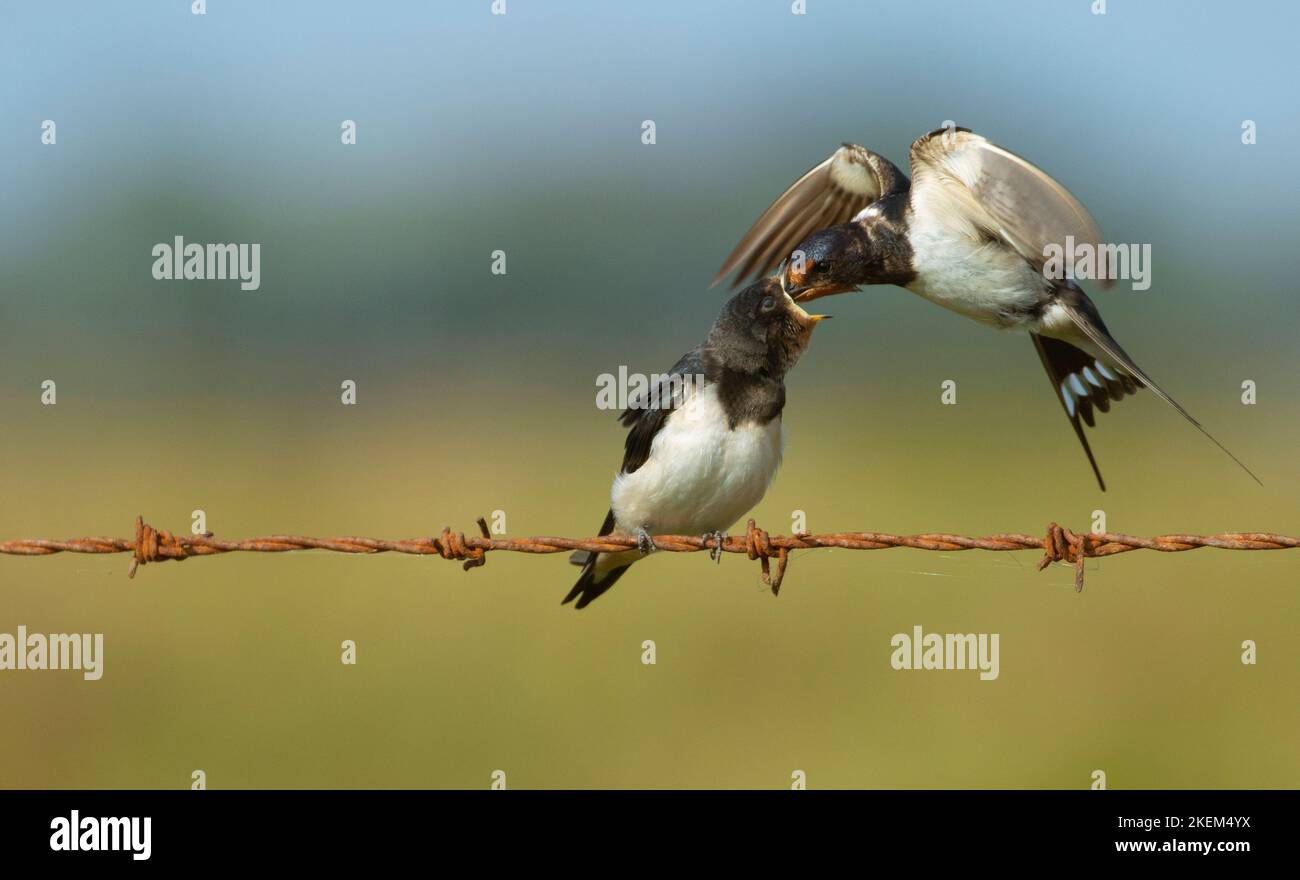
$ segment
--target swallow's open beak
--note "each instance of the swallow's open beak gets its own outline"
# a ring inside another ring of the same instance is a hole
[[[808,313],[797,304],[792,303],[793,310],[796,320],[809,331],[818,323],[834,316],[821,314],[812,314]]]
[[[853,291],[857,289],[855,285],[826,284],[793,291],[790,295],[795,301],[802,303],[824,297]]]

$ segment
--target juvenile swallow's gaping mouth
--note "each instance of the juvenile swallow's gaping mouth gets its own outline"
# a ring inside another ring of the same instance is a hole
[[[814,286],[799,288],[790,291],[791,297],[797,302],[807,302],[824,297],[853,291],[857,289],[857,285],[829,284],[823,284]]]
[[[795,319],[800,325],[809,330],[818,323],[834,316],[822,314],[810,314],[796,303],[791,301],[791,311]]]

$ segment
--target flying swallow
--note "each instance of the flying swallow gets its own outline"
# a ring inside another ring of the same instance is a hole
[[[1111,404],[1145,386],[1174,408],[1257,481],[1255,475],[1137,365],[1110,334],[1096,306],[1068,273],[1050,269],[1049,254],[1070,242],[1090,245],[1096,255],[1104,249],[1098,228],[1084,207],[1060,184],[1026,160],[960,127],[933,130],[915,141],[910,148],[911,181],[889,160],[859,145],[845,144],[797,180],[763,213],[724,262],[713,284],[735,271],[738,281],[753,274],[765,275],[786,261],[780,274],[783,288],[800,302],[853,290],[864,284],[896,284],[950,310],[996,328],[1027,331],[1103,491],[1106,487],[1082,425],[1095,426],[1094,410],[1107,413]]]
[[[784,378],[808,345],[813,328],[825,316],[809,314],[782,291],[779,279],[770,277],[748,286],[727,301],[704,343],[686,354],[642,397],[634,401],[619,419],[629,429],[622,466],[611,488],[611,506],[599,533],[636,536],[638,549],[608,553],[575,552],[570,561],[583,567],[580,578],[564,600],[582,608],[609,589],[635,561],[654,549],[651,536],[669,534],[714,536],[721,543],[725,530],[760,501],[778,469],[783,447],[781,416],[786,397]]]

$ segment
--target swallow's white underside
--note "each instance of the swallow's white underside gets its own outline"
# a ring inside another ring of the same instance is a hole
[[[925,190],[921,189],[913,195],[915,209],[909,218],[908,235],[913,251],[912,263],[917,276],[906,288],[936,304],[985,324],[1008,329],[1024,329],[1037,332],[1036,327],[1009,320],[1007,316],[1027,311],[1050,295],[1051,286],[1038,271],[1013,250],[998,241],[983,240],[973,226],[944,202],[927,200]]]
[[[908,236],[913,249],[913,266],[917,274],[907,289],[936,304],[980,322],[1002,329],[1022,330],[1062,340],[1090,354],[1113,371],[1126,372],[1121,365],[1099,348],[1080,330],[1065,308],[1056,302],[1049,304],[1037,318],[1031,317],[1034,307],[1053,296],[1053,284],[1017,253],[1000,242],[982,240],[972,224],[942,200],[929,201],[927,188],[914,192],[914,210],[909,219]]]
[[[779,416],[765,425],[750,423],[730,429],[715,386],[710,385],[689,395],[683,404],[673,412],[653,440],[648,460],[632,474],[620,474],[614,479],[610,503],[616,519],[615,533],[634,534],[641,527],[651,535],[670,534],[697,535],[726,530],[760,501],[778,469],[782,455],[783,435]],[[599,569],[625,564],[638,555],[633,551],[627,554],[602,554]]]

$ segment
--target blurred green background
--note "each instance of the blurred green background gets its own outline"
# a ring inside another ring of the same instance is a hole
[[[1038,162],[1087,203],[1110,241],[1152,243],[1152,289],[1093,292],[1114,334],[1144,366],[1264,479],[1261,489],[1150,393],[1118,405],[1090,435],[1111,490],[1100,494],[1026,338],[996,334],[888,286],[827,301],[834,315],[788,382],[786,464],[755,516],[775,534],[801,509],[811,530],[1041,532],[1052,519],[1084,531],[1101,508],[1111,530],[1140,534],[1299,529],[1297,342],[1294,8],[1280,3],[1115,3],[1095,17],[1088,2],[866,5],[813,0],[799,17],[785,3],[546,4],[512,0],[501,17],[484,1],[464,4],[218,3],[194,17],[185,3],[7,3],[0,13],[0,181],[0,538],[130,534],[134,515],[180,532],[200,507],[215,534],[428,535],[502,509],[510,535],[592,535],[602,519],[623,438],[612,414],[594,408],[596,375],[618,369],[659,372],[702,338],[726,294],[705,284],[740,234],[782,188],[844,139],[866,144],[904,165],[911,139],[951,118]],[[796,553],[779,599],[764,591],[756,562],[663,554],[638,565],[610,594],[580,614],[558,604],[576,576],[563,558],[498,554],[472,573],[437,559],[310,554],[224,557],[150,566],[128,582],[126,556],[0,557],[0,631],[104,632],[105,677],[93,683],[72,672],[0,672],[0,786],[185,788],[198,768],[212,787],[486,787],[499,768],[511,787],[783,787],[802,769],[811,787],[1087,787],[1099,768],[1112,788],[1300,786],[1300,558],[1290,553],[1137,553],[1091,563],[1082,596],[1068,566],[1035,573],[1036,554]],[[150,248],[173,238],[262,243],[262,286],[152,280]],[[919,624],[928,632],[999,632],[1002,674],[892,671],[890,637]],[[339,405],[342,380],[358,382],[358,406]],[[58,145],[40,145],[41,120],[57,121]],[[357,641],[358,665],[338,662],[342,639]],[[339,144],[341,120],[357,121],[358,144]],[[944,379],[958,382],[958,406],[939,404]],[[40,405],[42,380],[58,382],[58,405]],[[1240,663],[1242,640],[1259,643],[1258,666]],[[507,251],[508,275],[489,274],[495,249]],[[1240,403],[1245,379],[1258,383],[1258,405]],[[657,122],[657,144],[640,143],[643,119]],[[1257,122],[1258,144],[1240,143],[1244,119]],[[656,641],[657,665],[640,663],[644,639]]]

